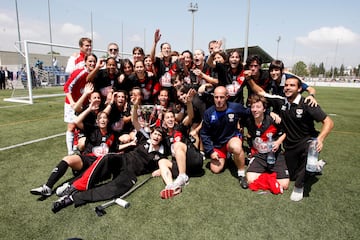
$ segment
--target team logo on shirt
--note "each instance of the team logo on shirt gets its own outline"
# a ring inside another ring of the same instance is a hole
[[[302,118],[303,113],[303,109],[296,109],[296,117],[298,118]]]
[[[234,122],[235,114],[233,113],[232,113],[228,114],[229,123],[230,122]]]
[[[149,149],[149,145],[147,144],[145,144],[144,147],[147,151]]]
[[[161,157],[157,154],[156,153],[153,159],[154,161],[158,161],[160,158]]]

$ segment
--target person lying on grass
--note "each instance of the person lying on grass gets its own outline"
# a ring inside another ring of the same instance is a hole
[[[137,146],[131,151],[124,153],[112,153],[106,155],[86,170],[84,174],[65,189],[61,195],[64,195],[53,203],[52,211],[55,213],[68,206],[74,203],[75,207],[83,205],[89,202],[101,201],[115,198],[120,196],[129,190],[137,181],[137,176],[153,172],[153,175],[158,174],[158,161],[168,156],[169,150],[162,142],[164,134],[163,129],[159,127],[154,128],[149,135],[141,126],[138,120],[137,109],[140,105],[134,104],[131,115],[133,124],[137,132],[136,136]],[[112,180],[108,181],[101,185],[96,185],[106,180],[112,175]]]

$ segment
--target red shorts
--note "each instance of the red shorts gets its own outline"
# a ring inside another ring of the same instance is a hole
[[[226,159],[227,157],[228,149],[229,145],[228,147],[229,142],[228,142],[220,148],[214,148],[214,152],[217,152],[220,159],[221,158]],[[242,137],[240,136],[234,136],[233,138],[240,138],[238,139],[242,140]],[[229,141],[232,139],[231,137],[231,139]]]

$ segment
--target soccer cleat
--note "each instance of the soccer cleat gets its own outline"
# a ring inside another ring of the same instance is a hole
[[[56,190],[56,195],[60,197],[64,196],[62,194],[66,188],[70,185],[68,182],[65,182],[63,185],[59,186]]]
[[[57,187],[56,194],[57,196],[62,197],[68,195],[72,195],[73,193],[78,191],[74,186],[68,183],[64,183],[63,185],[58,188]]]
[[[167,187],[161,191],[160,194],[160,195],[162,199],[168,199],[173,197],[181,193],[182,189],[181,187],[175,188],[169,188]]]
[[[30,190],[30,193],[36,195],[40,195],[45,196],[47,197],[52,195],[52,189],[46,185],[44,184],[43,186],[36,188]]]
[[[238,178],[240,185],[243,189],[247,189],[248,188],[248,184],[247,180],[245,176],[239,176]]]
[[[290,199],[293,201],[299,201],[303,199],[303,194],[304,188],[300,188],[294,187],[294,189],[292,193],[291,194]]]
[[[53,213],[57,213],[58,212],[64,208],[73,204],[73,200],[72,200],[71,196],[65,196],[61,198],[54,202],[53,205],[52,209]]]

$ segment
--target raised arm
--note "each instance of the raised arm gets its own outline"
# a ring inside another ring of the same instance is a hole
[[[183,124],[186,126],[190,126],[192,123],[193,117],[194,119],[194,114],[192,101],[193,97],[196,93],[196,90],[194,89],[189,89],[189,90],[186,96],[186,103],[187,111],[187,115],[183,120]]]
[[[105,66],[105,59],[101,58],[99,58],[95,67],[94,70],[89,73],[86,80],[88,81],[86,82],[93,82],[93,81],[95,78],[100,69]]]
[[[85,85],[84,92],[80,98],[79,98],[77,102],[74,103],[73,108],[75,112],[80,113],[83,109],[83,105],[86,100],[87,99],[88,99],[90,94],[94,91],[94,88],[92,83],[88,83]]]
[[[84,125],[83,122],[87,115],[92,111],[98,110],[99,109],[99,105],[94,101],[89,104],[88,108],[85,109],[80,115],[75,118],[75,122],[74,122],[79,129],[84,129]]]
[[[154,34],[154,40],[152,48],[150,53],[150,57],[153,63],[155,63],[155,59],[156,49],[157,44],[159,41],[161,37],[160,29],[156,29],[155,33]]]
[[[137,109],[138,111],[140,100],[141,102],[140,96],[137,96],[135,100],[134,98],[133,105],[133,107],[131,111],[132,111],[131,114],[131,120],[134,127],[138,132],[141,128],[141,126],[138,119],[138,114]]]

